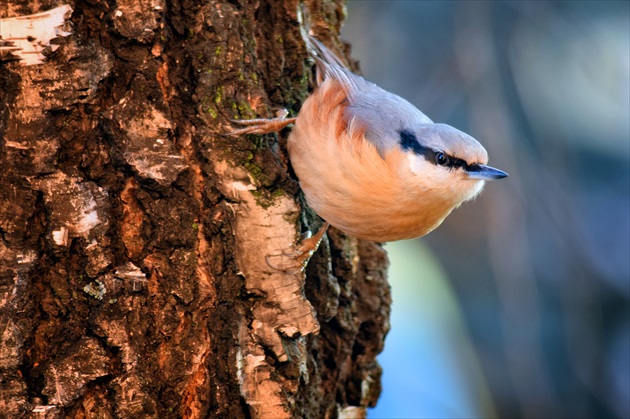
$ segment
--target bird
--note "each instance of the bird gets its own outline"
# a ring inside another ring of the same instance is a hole
[[[505,178],[507,173],[487,165],[488,154],[484,147],[473,137],[447,124],[434,122],[415,106],[401,97],[384,89],[349,70],[339,57],[312,35],[307,37],[307,48],[315,62],[317,86],[305,101],[296,117],[288,118],[284,115],[271,119],[232,120],[245,127],[232,132],[227,135],[262,134],[279,131],[290,124],[294,125],[287,141],[289,158],[307,203],[325,222],[317,234],[304,240],[294,250],[282,252],[304,266],[317,247],[329,225],[359,239],[381,242],[387,242],[421,237],[437,228],[452,211],[463,203],[476,197],[482,190],[486,181]]]

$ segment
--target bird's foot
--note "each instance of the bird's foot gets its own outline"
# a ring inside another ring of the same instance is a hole
[[[311,232],[309,231],[303,234],[301,242],[286,249],[281,249],[267,255],[265,259],[268,265],[272,268],[280,271],[286,274],[293,275],[300,273],[305,269],[311,257],[318,248],[330,223],[325,222],[315,236],[311,236]]]
[[[277,117],[270,119],[261,119],[239,120],[232,120],[230,121],[236,124],[243,125],[246,127],[224,134],[229,136],[247,134],[266,134],[274,132],[278,132],[290,124],[295,122],[296,118],[286,118],[288,111],[284,109],[277,113]]]

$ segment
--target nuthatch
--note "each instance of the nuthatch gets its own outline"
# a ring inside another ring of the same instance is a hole
[[[483,146],[472,137],[446,124],[436,124],[408,101],[383,89],[348,70],[338,57],[311,36],[308,43],[317,66],[318,87],[305,101],[297,117],[233,121],[248,126],[229,134],[255,133],[260,134],[278,131],[290,124],[295,124],[287,143],[290,160],[309,205],[326,222],[316,236],[299,246],[294,256],[313,252],[329,224],[356,238],[381,242],[421,237],[439,226],[452,210],[480,193],[485,181],[504,178],[507,173],[486,165],[489,156]]]

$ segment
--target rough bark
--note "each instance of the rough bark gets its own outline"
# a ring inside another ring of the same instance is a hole
[[[367,406],[375,405],[380,391],[380,368],[375,360],[387,331],[390,297],[385,277],[386,254],[377,244],[354,240],[332,229],[304,273],[290,275],[268,268],[264,256],[297,242],[301,231],[317,228],[321,222],[303,202],[284,147],[284,136],[227,138],[220,134],[230,130],[229,118],[271,117],[275,107],[286,107],[295,115],[308,92],[312,70],[300,32],[310,30],[334,46],[343,18],[343,5],[337,1],[238,1],[93,0],[69,3],[65,24],[39,16],[26,22],[58,28],[50,42],[40,34],[26,40],[40,53],[26,66],[17,36],[0,39],[0,283],[0,417],[150,418],[253,417],[362,417]],[[11,19],[48,11],[65,4],[59,1],[0,0],[0,19]]]

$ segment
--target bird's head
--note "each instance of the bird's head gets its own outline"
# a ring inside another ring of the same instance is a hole
[[[399,143],[400,149],[406,156],[412,176],[417,176],[416,183],[420,183],[423,188],[432,192],[455,206],[475,197],[482,189],[485,181],[499,179],[507,177],[507,173],[487,165],[488,159],[487,153],[483,146],[472,137],[446,124],[425,123],[412,128],[402,129],[399,133]]]

